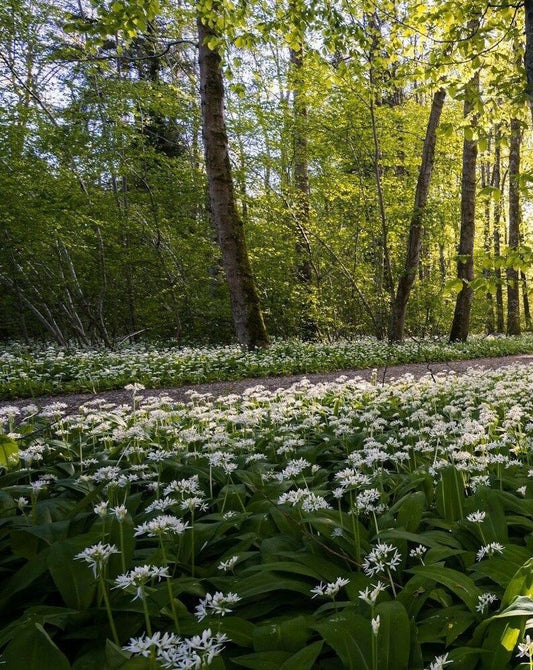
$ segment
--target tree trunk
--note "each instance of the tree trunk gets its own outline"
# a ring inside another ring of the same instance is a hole
[[[510,252],[516,252],[519,246],[520,238],[520,196],[519,189],[521,133],[520,122],[516,119],[511,119],[511,130],[509,156],[509,217],[508,240]],[[514,267],[507,267],[506,273],[507,281],[507,335],[519,335],[521,329],[520,324],[519,271]]]
[[[421,161],[415,195],[414,207],[411,218],[404,269],[399,279],[397,290],[391,308],[391,321],[389,335],[390,341],[403,341],[405,320],[409,296],[416,277],[416,274],[420,259],[423,235],[423,221],[428,199],[430,183],[434,160],[436,141],[436,135],[446,95],[445,89],[440,89],[434,94],[424,142]]]
[[[496,305],[496,333],[504,333],[504,312],[503,301],[502,274],[499,262],[501,258],[501,234],[500,229],[502,209],[501,198],[498,198],[494,204],[493,236],[494,252],[496,289],[495,293]],[[501,191],[502,186],[501,173],[501,157],[500,134],[497,128],[495,140],[494,169],[492,179],[492,186]]]
[[[525,273],[522,270],[521,273],[522,295],[523,302],[525,325],[526,330],[530,331],[532,328],[532,321],[530,307],[529,299],[527,290],[527,278]]]
[[[457,297],[450,335],[450,341],[466,341],[469,333],[470,320],[473,292],[471,285],[474,274],[473,254],[474,250],[475,222],[477,144],[476,140],[470,140],[465,138],[463,144],[461,207],[461,226],[458,252],[457,277],[464,283]],[[471,113],[473,106],[473,99],[479,91],[479,73],[475,74],[467,88],[464,106],[464,117],[467,118]]]
[[[312,304],[312,293],[313,271],[311,254],[305,232],[309,228],[310,218],[310,194],[308,160],[308,142],[306,133],[307,119],[307,110],[303,93],[303,46],[297,49],[290,49],[291,85],[292,89],[293,133],[293,211],[297,224],[296,259],[296,276],[302,290],[302,295],[300,317],[300,330],[303,338],[308,339],[317,335],[317,328],[311,314]]]
[[[238,342],[249,349],[268,346],[268,338],[261,311],[247,251],[243,223],[237,211],[229,154],[227,133],[224,116],[224,90],[220,55],[205,43],[216,33],[198,17],[200,85],[204,145],[210,204],[221,250],[230,296],[234,325]]]
[[[493,268],[488,264],[491,257],[492,248],[491,229],[491,203],[489,198],[486,198],[484,205],[484,218],[483,241],[483,245],[485,256],[485,262],[487,265],[483,272],[485,279],[489,282],[493,274]],[[495,330],[494,303],[494,299],[491,291],[488,288],[486,294],[487,305],[486,328],[487,335],[494,334]],[[481,170],[482,178],[482,189],[490,185],[490,164],[486,161],[482,166]]]
[[[524,0],[525,20],[525,30],[526,40],[524,56],[524,61],[527,83],[526,88],[527,100],[533,117],[533,0]]]

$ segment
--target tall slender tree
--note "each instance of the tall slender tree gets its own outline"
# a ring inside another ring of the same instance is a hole
[[[430,184],[434,161],[437,130],[439,124],[446,95],[445,89],[440,88],[434,93],[422,151],[422,158],[417,181],[413,211],[411,217],[406,254],[403,271],[399,279],[397,290],[391,308],[391,321],[389,335],[390,341],[403,341],[408,299],[415,280],[420,258],[422,246],[424,217],[428,199]]]
[[[314,337],[317,331],[316,325],[311,314],[312,309],[313,271],[312,254],[308,237],[308,231],[310,223],[310,195],[307,128],[308,112],[305,99],[304,80],[304,32],[302,28],[298,46],[290,48],[290,80],[292,91],[292,134],[293,146],[292,179],[293,194],[292,201],[293,216],[296,226],[296,276],[301,288],[302,295],[301,299],[300,326],[301,335],[305,338]]]
[[[199,44],[200,94],[203,125],[202,129],[210,205],[221,251],[229,292],[236,335],[240,344],[250,349],[268,346],[268,338],[247,250],[243,222],[237,209],[229,153],[228,140],[224,112],[224,88],[221,57],[217,50],[210,47],[210,40],[218,38],[209,18],[199,16],[197,21]]]
[[[461,290],[457,296],[450,336],[450,341],[466,341],[469,332],[473,290],[471,284],[474,274],[474,247],[475,225],[476,185],[476,169],[478,149],[476,140],[468,138],[465,134],[463,146],[461,197],[461,219],[460,238],[458,252],[457,276],[463,283]],[[473,103],[479,92],[479,71],[472,78],[466,88],[463,113],[466,120],[470,117],[474,107]]]
[[[516,254],[520,240],[520,191],[519,187],[521,131],[519,119],[513,118],[510,125],[509,174],[509,209],[508,232],[508,243],[510,251]],[[511,265],[506,269],[507,285],[507,335],[519,335],[521,330],[520,323],[519,276],[518,270]]]

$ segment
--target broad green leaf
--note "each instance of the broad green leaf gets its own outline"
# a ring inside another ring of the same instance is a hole
[[[402,604],[397,601],[386,601],[378,604],[375,609],[375,615],[380,617],[377,645],[378,649],[378,667],[382,670],[407,670],[409,665],[411,628],[408,615]]]
[[[279,670],[312,670],[315,666],[315,662],[321,652],[323,645],[323,641],[317,641],[305,647],[293,655],[280,666]]]
[[[478,596],[482,593],[470,577],[456,570],[442,566],[434,565],[425,565],[412,568],[407,571],[423,577],[428,578],[438,583],[443,585],[463,601],[472,612],[474,612],[478,603]]]
[[[533,557],[527,561],[516,572],[506,587],[501,603],[501,608],[506,608],[520,596],[533,597]]]
[[[372,632],[369,620],[350,610],[346,609],[330,617],[327,621],[314,625],[315,629],[335,652],[342,662],[344,668],[348,670],[372,670]]]
[[[15,465],[19,459],[19,448],[17,442],[6,435],[0,433],[0,466],[5,467]]]
[[[463,505],[465,498],[465,492],[463,478],[462,474],[455,467],[449,467],[441,470],[441,477],[436,490],[436,502],[437,508],[442,517],[448,521],[456,521],[464,518]]]
[[[6,669],[13,670],[70,670],[70,665],[67,658],[58,648],[41,625],[37,623],[32,623],[15,635],[4,651],[3,658]]]
[[[4,583],[1,591],[0,610],[4,607],[9,598],[32,585],[37,579],[47,571],[47,556],[49,549],[48,547],[35,557],[29,560],[8,579]]]
[[[259,652],[271,650],[278,650],[295,652],[304,647],[313,633],[311,627],[316,621],[313,617],[298,616],[284,621],[272,621],[266,625],[256,626],[253,632],[253,646],[255,651]]]
[[[418,529],[426,504],[426,497],[424,493],[420,491],[410,494],[400,507],[397,518],[397,525],[404,528],[409,532],[415,533]]]
[[[85,536],[79,536],[75,538],[53,544],[48,553],[47,562],[48,568],[56,586],[67,607],[82,610],[89,608],[93,600],[96,589],[96,583],[91,574],[87,569],[87,565],[80,561],[75,560],[75,556],[87,546],[87,540]]]
[[[290,652],[280,651],[267,651],[236,657],[232,657],[232,662],[238,665],[255,670],[280,670],[280,668],[291,656]]]

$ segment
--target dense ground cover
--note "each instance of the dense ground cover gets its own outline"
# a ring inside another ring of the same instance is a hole
[[[450,667],[472,670],[530,667],[533,647],[526,630],[533,613],[533,465],[530,458],[533,439],[533,367],[521,366],[413,382],[409,377],[385,386],[345,380],[314,386],[305,383],[272,394],[259,387],[218,401],[192,393],[189,405],[172,404],[171,399],[132,396],[130,405],[117,406],[94,399],[67,417],[61,404],[0,409],[4,430],[0,450],[4,471],[0,479],[1,527],[0,644],[8,670],[200,668],[210,663],[212,668],[405,670]]]
[[[444,339],[430,339],[406,342],[401,345],[393,345],[370,337],[332,342],[275,341],[267,350],[247,351],[236,345],[198,348],[180,348],[168,345],[138,344],[113,350],[73,348],[66,350],[53,345],[27,345],[15,343],[0,346],[0,398],[31,397],[52,393],[89,391],[93,392],[122,387],[133,382],[140,383],[151,389],[222,380],[233,380],[254,377],[320,372],[430,361],[442,361],[517,354],[533,352],[533,334],[526,334],[519,337],[472,337],[468,342],[450,344]]]

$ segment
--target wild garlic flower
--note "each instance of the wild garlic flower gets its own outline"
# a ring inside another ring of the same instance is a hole
[[[449,654],[447,653],[443,655],[436,657],[430,665],[428,670],[443,670],[444,666],[448,665],[452,663],[452,661],[448,659]]]
[[[374,514],[378,514],[384,511],[385,506],[381,501],[381,494],[378,489],[373,488],[364,490],[356,496],[352,511],[356,514],[366,515],[374,513]]]
[[[164,495],[176,494],[183,495],[189,494],[190,495],[203,495],[203,492],[200,487],[198,475],[194,475],[188,479],[174,480],[167,485],[163,491]]]
[[[92,570],[95,577],[97,577],[101,575],[110,558],[114,554],[119,554],[120,552],[116,545],[106,544],[99,542],[98,544],[90,546],[75,556],[75,560],[83,560],[88,563]]]
[[[197,509],[203,512],[208,510],[209,506],[206,500],[197,496],[191,496],[182,500],[180,504],[180,509],[185,510],[192,512]]]
[[[525,657],[527,656],[530,661],[533,659],[533,642],[529,634],[525,636],[522,642],[518,644],[518,650],[517,657]]]
[[[380,617],[378,614],[376,617],[371,620],[372,631],[373,635],[377,637],[378,633],[379,633],[380,623]]]
[[[358,597],[372,607],[375,606],[378,597],[380,593],[386,590],[387,586],[382,581],[378,581],[376,585],[371,584],[368,588],[367,586],[364,591],[359,591]]]
[[[125,386],[124,389],[133,393],[133,395],[137,394],[137,392],[144,390],[145,390],[145,386],[139,383],[132,383]]]
[[[489,605],[493,603],[498,600],[497,596],[489,591],[478,596],[478,603],[475,609],[482,614],[488,609]]]
[[[470,479],[470,483],[469,485],[473,492],[476,492],[479,488],[484,487],[490,487],[490,477],[487,475],[478,475],[474,476]]]
[[[161,567],[149,565],[136,566],[131,572],[127,572],[116,577],[114,588],[120,588],[126,591],[135,593],[133,600],[144,597],[144,586],[155,579],[159,581],[164,578],[169,578],[168,567]]]
[[[231,606],[241,600],[241,597],[231,592],[224,594],[221,592],[217,592],[213,594],[206,594],[206,595],[195,608],[195,616],[201,621],[210,614],[216,614],[222,616],[232,611]]]
[[[485,520],[486,516],[486,512],[484,511],[478,510],[476,511],[471,513],[465,518],[469,521],[473,523],[481,523]]]
[[[29,502],[27,498],[21,496],[21,497],[15,499],[14,501],[17,505],[18,509],[22,511],[28,504],[29,506]]]
[[[110,511],[121,524],[124,521],[126,517],[128,512],[127,508],[123,505],[119,505],[112,508],[110,508]]]
[[[239,559],[238,555],[234,555],[225,561],[221,561],[218,566],[218,570],[221,570],[225,572],[232,569],[235,565]]]
[[[305,469],[311,466],[311,463],[305,459],[302,458],[298,459],[294,459],[290,460],[285,468],[275,476],[281,482],[287,479],[291,479],[296,477],[302,473]]]
[[[366,556],[362,564],[363,572],[368,576],[372,577],[384,573],[386,570],[395,571],[401,560],[401,555],[397,549],[392,545],[384,543],[378,543]]]
[[[176,500],[168,496],[164,496],[166,497],[156,499],[152,503],[147,506],[145,511],[148,514],[155,511],[163,512],[172,506],[176,504]]]
[[[324,597],[328,597],[334,599],[341,588],[347,585],[350,580],[346,578],[338,577],[334,582],[328,583],[321,583],[317,586],[311,589],[311,593],[313,593],[312,599],[318,596]]]
[[[107,516],[108,510],[108,501],[103,501],[94,506],[93,511],[95,514],[101,518],[105,518]]]
[[[497,542],[492,542],[488,544],[481,547],[478,551],[476,555],[476,560],[480,561],[486,556],[492,557],[495,553],[499,553],[499,554],[503,553],[505,547],[501,543]]]
[[[169,535],[179,535],[189,528],[189,522],[184,522],[180,519],[171,515],[159,515],[153,519],[142,524],[136,527],[134,534],[136,536],[147,535],[150,537]]]
[[[423,563],[423,557],[427,551],[427,547],[421,544],[419,544],[414,548],[410,550],[409,555],[410,557],[420,559]]]
[[[297,489],[286,492],[279,497],[278,504],[283,504],[288,503],[294,506],[300,506],[302,510],[308,512],[317,511],[321,509],[330,509],[330,506],[324,498],[307,489]]]
[[[161,650],[158,654],[158,658],[165,670],[176,670],[197,669],[203,668],[211,664],[214,658],[218,656],[224,650],[224,644],[229,640],[225,634],[219,633],[213,635],[210,629],[203,631],[201,635],[197,635],[190,638],[185,639],[179,644],[170,649]]]
[[[144,634],[139,637],[130,639],[127,645],[121,647],[127,652],[147,658],[151,657],[152,649],[155,648],[158,655],[160,651],[173,648],[181,642],[181,638],[173,633],[162,633],[158,631],[151,636]]]

